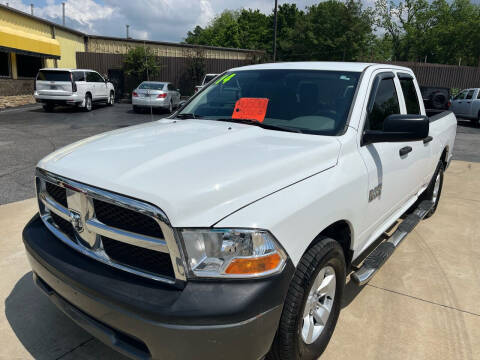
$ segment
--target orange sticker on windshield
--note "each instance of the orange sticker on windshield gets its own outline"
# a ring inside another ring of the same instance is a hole
[[[262,123],[265,117],[269,100],[268,98],[241,98],[236,102],[232,117],[232,119],[242,119],[255,120]]]

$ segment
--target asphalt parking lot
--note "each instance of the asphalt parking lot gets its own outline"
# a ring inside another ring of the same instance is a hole
[[[103,132],[154,120],[168,115],[159,111],[152,114],[147,112],[138,114],[133,112],[129,104],[117,104],[112,107],[99,105],[92,111],[87,113],[70,107],[59,108],[53,113],[47,113],[39,106],[4,111],[0,111],[0,205],[30,198],[34,196],[33,181],[34,168],[38,161],[46,155],[63,146],[84,138]],[[480,128],[475,128],[469,121],[459,121],[453,159],[476,162],[480,162]]]
[[[46,155],[63,146],[84,138],[100,133],[157,119],[168,115],[160,112],[151,113],[134,113],[129,104],[116,104],[112,107],[99,104],[89,113],[74,108],[66,107],[57,108],[54,113],[47,113],[38,105],[28,107],[3,111],[0,112],[0,205],[33,197],[33,176],[36,163]]]
[[[422,222],[408,237],[368,285],[359,288],[349,282],[340,319],[332,339],[322,359],[416,359],[480,359],[480,249],[480,154],[480,129],[473,128],[468,122],[460,121],[454,151],[455,159],[446,173],[442,200],[435,216]],[[0,261],[0,298],[4,300],[0,304],[0,359],[125,359],[121,355],[108,348],[70,321],[34,286],[21,239],[22,227],[36,211],[36,202],[33,198],[33,169],[38,160],[58,147],[93,134],[151,120],[150,114],[131,114],[129,105],[117,105],[112,108],[100,107],[89,114],[65,109],[50,115],[33,108],[0,113],[0,205]],[[163,116],[157,113],[153,119]]]

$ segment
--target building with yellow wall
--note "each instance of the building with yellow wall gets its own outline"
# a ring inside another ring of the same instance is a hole
[[[96,54],[98,58],[113,59],[105,55],[112,54],[125,55],[131,47],[146,46],[151,48],[158,57],[181,58],[189,57],[200,50],[205,59],[229,61],[236,64],[264,56],[264,52],[252,50],[234,49],[156,41],[145,41],[128,38],[119,38],[85,34],[75,30],[20,11],[4,5],[0,5],[0,97],[4,96],[33,94],[34,79],[39,69],[44,67],[77,68],[78,53],[91,54]],[[102,61],[101,65],[106,69],[100,69],[97,63],[83,65],[98,71],[106,71],[112,66],[118,68],[118,64],[112,64]]]
[[[33,93],[33,79],[36,75],[40,67],[76,67],[76,51],[85,51],[85,34],[22,12],[0,4],[0,95],[19,95]]]

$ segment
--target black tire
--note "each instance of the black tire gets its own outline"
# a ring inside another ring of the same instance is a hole
[[[132,108],[135,113],[139,113],[140,111],[139,107],[134,105],[133,104]]]
[[[173,111],[173,104],[171,100],[170,101],[169,106],[168,110],[167,110],[170,115]]]
[[[43,105],[43,109],[47,112],[53,112],[54,110],[54,105],[50,103],[47,103]]]
[[[346,276],[346,267],[344,254],[342,248],[338,242],[330,238],[323,237],[304,254],[298,265],[288,291],[276,336],[270,352],[266,359],[285,360],[316,359],[323,353],[334,331],[340,311]],[[310,344],[305,343],[301,334],[303,323],[303,314],[311,288],[319,272],[327,266],[334,269],[336,280],[333,304],[326,325],[316,340]]]
[[[90,94],[86,94],[85,97],[85,104],[83,108],[84,111],[87,112],[91,111],[93,107],[91,95]]]
[[[419,201],[427,200],[434,201],[434,205],[432,209],[428,212],[424,219],[431,217],[435,213],[439,203],[443,186],[444,170],[444,163],[440,160],[438,164],[435,172],[427,188],[424,192],[420,197]],[[439,175],[439,186],[436,197],[435,196],[435,185],[437,178]],[[434,198],[435,197],[435,201]]]

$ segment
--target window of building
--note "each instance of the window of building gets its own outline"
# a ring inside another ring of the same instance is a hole
[[[39,70],[43,67],[43,59],[39,57],[30,56],[26,55],[16,54],[17,71],[18,77],[31,78],[35,78]]]
[[[406,78],[404,79],[400,79],[401,86],[403,93],[405,101],[407,112],[409,114],[420,114],[420,107],[418,97],[414,83],[412,78]]]
[[[0,77],[10,77],[10,55],[9,53],[1,52],[0,53]]]
[[[375,95],[375,97],[372,108],[369,112],[365,128],[371,130],[383,130],[383,124],[386,117],[392,114],[399,114],[400,110],[398,98],[393,78],[381,79]]]

